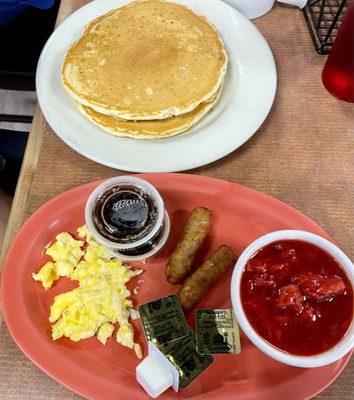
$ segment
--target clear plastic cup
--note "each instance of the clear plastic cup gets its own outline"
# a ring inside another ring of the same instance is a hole
[[[170,229],[170,221],[162,199],[158,191],[149,183],[143,179],[132,176],[121,176],[106,180],[95,189],[88,198],[85,209],[85,218],[87,227],[95,240],[107,248],[115,257],[127,260],[141,260],[150,257],[158,252],[164,245],[169,235]],[[145,214],[140,220],[134,221],[135,216]],[[132,225],[141,225],[140,231]]]

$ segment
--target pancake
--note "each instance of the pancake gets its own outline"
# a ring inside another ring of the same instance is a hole
[[[213,107],[220,97],[221,88],[212,98],[196,107],[193,111],[181,115],[159,120],[131,121],[125,120],[112,116],[101,114],[94,110],[77,102],[76,104],[81,113],[85,116],[92,122],[100,127],[107,132],[117,136],[134,138],[135,139],[158,139],[170,137],[187,130],[195,124]]]
[[[65,57],[62,69],[62,83],[74,99],[80,103],[91,108],[100,113],[130,120],[141,120],[162,119],[187,113],[213,96],[220,86],[227,68],[227,54],[215,28],[205,18],[194,13],[185,6],[160,0],[140,0],[114,10],[96,19],[87,26],[82,37],[70,47]]]

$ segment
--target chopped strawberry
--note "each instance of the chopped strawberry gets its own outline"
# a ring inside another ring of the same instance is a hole
[[[252,292],[254,288],[254,286],[252,280],[248,280],[247,283],[247,289],[248,293],[252,293]]]
[[[325,278],[317,290],[316,295],[316,299],[317,301],[321,301],[328,300],[340,294],[344,293],[345,289],[345,285],[342,279],[335,277],[331,278]]]
[[[275,287],[276,285],[276,283],[273,276],[267,273],[264,273],[260,275],[255,277],[253,283],[255,287]]]
[[[311,272],[303,272],[299,274],[294,276],[293,281],[295,282],[301,287],[308,288],[306,287],[318,286],[321,281],[323,280],[323,276],[315,274]]]
[[[310,305],[309,304],[305,304],[301,313],[298,314],[298,319],[302,322],[306,324],[310,324],[318,320],[321,316],[320,312]]]
[[[278,250],[283,250],[285,247],[285,245],[281,243],[275,243],[274,246],[275,249]]]
[[[280,325],[284,328],[291,326],[293,322],[293,318],[288,315],[278,315],[276,318]]]
[[[276,279],[280,285],[287,283],[292,273],[292,267],[288,264],[290,263],[274,263],[269,266],[269,272],[274,275]]]
[[[288,265],[285,263],[274,263],[269,266],[269,268],[270,272],[274,273],[281,272],[288,268]]]
[[[260,274],[267,272],[267,264],[266,260],[260,259],[262,260],[254,259],[250,259],[247,264],[246,269],[249,272],[262,273]]]
[[[304,294],[309,298],[319,302],[333,298],[337,295],[342,294],[345,290],[345,285],[342,279],[337,277],[333,277],[323,276],[311,273],[302,273],[293,278],[293,282],[299,285]]]
[[[282,257],[286,259],[290,262],[293,262],[297,260],[297,255],[295,249],[291,248],[284,248],[282,252]]]
[[[305,273],[300,273],[300,274],[293,277],[292,281],[298,285],[305,294],[310,296],[316,293],[317,289],[323,281],[324,277],[320,275],[314,274],[310,272],[307,273],[303,272]]]
[[[298,311],[302,309],[303,297],[303,296],[298,286],[294,284],[290,284],[279,289],[278,292],[278,297],[276,301],[276,306],[283,309],[287,307],[291,307]]]

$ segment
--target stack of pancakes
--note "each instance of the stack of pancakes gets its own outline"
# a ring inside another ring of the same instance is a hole
[[[111,134],[139,139],[152,139],[168,137],[185,131],[201,119],[213,106],[219,98],[227,65],[227,54],[215,28],[203,17],[197,15],[185,6],[160,0],[140,0],[111,11],[91,22],[85,29],[83,36],[70,47],[65,57],[62,69],[62,82],[78,108],[88,119]]]

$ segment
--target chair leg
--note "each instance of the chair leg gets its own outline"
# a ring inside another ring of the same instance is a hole
[[[6,114],[0,114],[0,122],[4,122],[21,123],[32,123],[33,116],[24,115]]]

